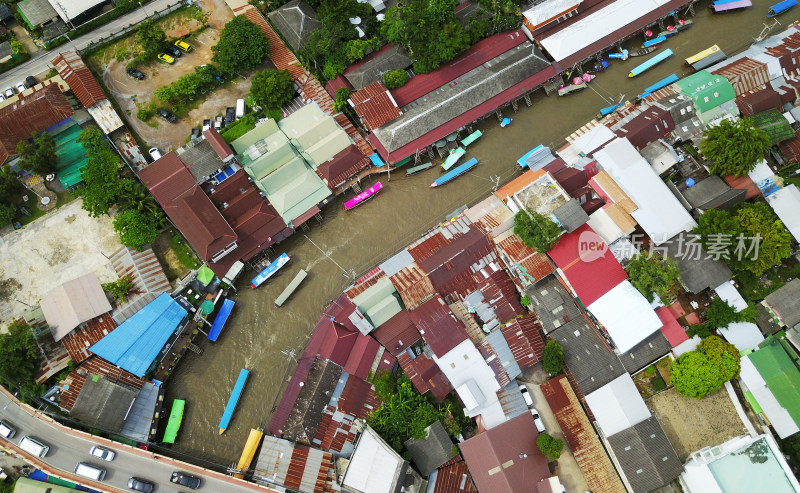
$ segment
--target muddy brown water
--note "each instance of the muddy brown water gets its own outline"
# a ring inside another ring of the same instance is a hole
[[[191,353],[182,361],[168,385],[166,407],[171,406],[174,397],[188,400],[183,424],[173,450],[225,466],[238,461],[250,428],[265,425],[288,368],[285,353],[294,349],[299,356],[324,307],[349,284],[349,278],[334,262],[347,271],[361,274],[404,247],[457,208],[487,196],[493,188],[492,177],[499,177],[502,184],[519,174],[515,160],[540,143],[557,148],[566,136],[596,115],[600,108],[616,103],[623,92],[629,100],[650,85],[671,74],[688,75],[682,60],[716,43],[729,55],[746,48],[761,31],[765,13],[774,0],[753,0],[753,7],[743,12],[717,16],[709,15],[707,0],[698,4],[694,27],[669,39],[664,46],[671,48],[676,55],[641,76],[630,80],[626,74],[646,57],[632,58],[625,62],[613,61],[610,69],[600,73],[588,91],[562,98],[537,92],[529,109],[522,103],[516,115],[509,107],[502,112],[513,119],[512,125],[501,129],[494,117],[478,124],[484,135],[470,147],[467,158],[476,157],[481,163],[470,173],[438,189],[428,188],[440,172],[434,168],[409,178],[402,172],[369,178],[362,186],[380,180],[386,187],[378,197],[346,214],[341,197],[323,211],[324,221],[313,225],[306,237],[301,231],[277,247],[277,253],[288,252],[294,260],[276,277],[255,290],[248,287],[254,272],[246,272],[238,282],[237,308],[217,343],[197,339],[204,351],[201,356]],[[227,432],[219,437],[217,425],[241,367],[252,372]],[[276,308],[273,302],[301,267],[310,275],[282,308]],[[795,9],[779,19],[784,26],[793,21],[800,11]]]

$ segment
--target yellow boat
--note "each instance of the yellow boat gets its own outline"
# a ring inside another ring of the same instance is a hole
[[[685,63],[690,66],[707,57],[721,50],[718,45],[713,45],[713,46],[694,55],[685,59]]]

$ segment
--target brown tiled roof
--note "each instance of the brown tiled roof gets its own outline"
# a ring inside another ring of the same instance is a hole
[[[76,364],[83,361],[93,354],[87,349],[114,330],[117,326],[109,314],[106,314],[101,316],[91,319],[66,335],[60,341],[67,350],[71,358]]]
[[[369,158],[365,157],[355,144],[350,146],[336,154],[329,160],[320,164],[315,171],[331,190],[335,190],[340,186],[345,183],[347,179],[356,174],[370,164]]]
[[[204,132],[203,135],[209,143],[220,159],[224,161],[227,158],[235,154],[229,145],[219,134],[216,129],[212,127]]]
[[[435,484],[433,493],[479,493],[473,482],[466,464],[460,456],[455,457],[457,458],[452,459],[439,468]]]
[[[91,72],[77,53],[73,51],[69,51],[60,54],[52,60],[52,64],[56,69],[61,77],[67,84],[84,107],[88,109],[96,103],[108,99],[100,86],[95,79]]]
[[[59,406],[70,412],[80,393],[87,378],[92,378],[93,375],[100,375],[110,380],[121,384],[139,391],[143,385],[143,380],[115,366],[103,359],[96,356],[92,355],[82,363],[76,370],[72,372],[64,379],[57,384],[63,389],[59,399]]]
[[[567,378],[563,375],[542,384],[541,389],[563,432],[566,440],[591,490],[612,493],[625,493],[625,489],[591,423],[580,403]]]
[[[22,140],[30,138],[33,132],[40,132],[72,116],[73,111],[69,103],[56,84],[51,84],[28,95],[20,95],[17,101],[0,108],[0,163],[4,162],[11,155],[16,155],[16,145]]]
[[[404,309],[396,314],[370,334],[395,357],[421,338],[420,333],[410,318],[409,311]]]
[[[373,83],[350,95],[350,100],[356,113],[357,113],[366,127],[371,131],[400,116],[402,113],[389,92],[380,82],[373,82]]]
[[[426,274],[415,261],[389,278],[397,290],[407,309],[412,310],[432,297],[437,292]]]

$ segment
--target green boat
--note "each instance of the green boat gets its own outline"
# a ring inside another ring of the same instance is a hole
[[[424,164],[410,168],[406,171],[407,176],[410,176],[428,169],[432,167],[434,163],[430,162],[429,162]]]
[[[477,130],[465,138],[461,141],[462,146],[466,147],[482,136],[482,132],[479,130]]]
[[[185,400],[175,399],[171,410],[169,419],[162,442],[167,443],[174,444],[179,429],[182,421],[185,404]]]

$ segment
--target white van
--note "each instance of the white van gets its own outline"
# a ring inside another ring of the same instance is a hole
[[[149,153],[154,162],[155,161],[159,160],[162,156],[158,148],[154,147],[149,149]]]
[[[23,436],[19,443],[19,447],[23,450],[33,455],[41,458],[45,457],[50,447],[33,438],[29,436]]]
[[[76,465],[74,472],[75,474],[83,477],[97,481],[101,481],[105,478],[106,470],[101,468],[84,462],[81,462]]]
[[[0,420],[0,436],[5,438],[10,439],[14,437],[16,433],[16,429],[13,428],[8,422]]]
[[[237,120],[243,117],[245,113],[245,103],[244,99],[237,99],[236,104],[236,110],[235,116],[236,120]]]

